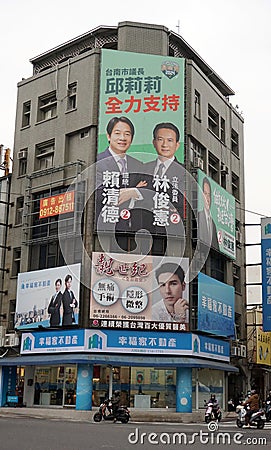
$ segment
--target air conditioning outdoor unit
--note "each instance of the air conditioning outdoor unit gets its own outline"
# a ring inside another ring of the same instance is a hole
[[[6,347],[15,347],[19,345],[19,337],[14,333],[10,334],[6,334],[4,338],[4,341],[3,346]]]
[[[194,157],[194,167],[197,168],[201,169],[202,171],[204,168],[204,163],[203,159],[202,159],[199,157]]]
[[[228,172],[228,167],[224,164],[222,162],[221,167],[221,173],[228,174],[229,170]]]
[[[240,347],[232,347],[231,351],[231,355],[234,356],[240,356]]]
[[[27,157],[27,150],[22,150],[20,151],[19,151],[17,155],[17,159],[26,159]]]
[[[244,345],[240,345],[240,356],[244,358],[246,358],[246,346]]]

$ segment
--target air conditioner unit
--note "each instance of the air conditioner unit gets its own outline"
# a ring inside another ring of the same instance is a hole
[[[246,358],[246,354],[247,354],[246,350],[246,346],[244,345],[240,345],[240,356],[244,358]]]
[[[222,163],[221,166],[221,173],[228,174],[229,171],[227,166],[226,165]]]
[[[14,347],[19,346],[19,337],[14,333],[10,334],[6,334],[4,338],[4,342],[3,346],[6,347]]]
[[[22,150],[18,152],[17,157],[19,160],[22,159],[26,159],[27,157],[27,150]]]
[[[240,347],[232,347],[231,350],[231,356],[240,356]]]
[[[202,170],[204,169],[204,163],[203,159],[202,159],[199,157],[194,157],[194,163],[193,163],[195,168],[198,168]]]

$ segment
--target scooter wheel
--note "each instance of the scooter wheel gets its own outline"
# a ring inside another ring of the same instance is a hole
[[[243,426],[243,424],[240,419],[237,419],[236,422],[237,427],[242,428]]]
[[[123,418],[122,417],[121,422],[124,424],[128,423],[129,419],[129,417],[127,416]]]
[[[205,422],[208,423],[211,421],[211,416],[209,415],[207,416],[205,416]]]
[[[264,427],[264,421],[260,419],[257,423],[257,429],[263,429]]]
[[[102,415],[98,412],[96,412],[93,417],[93,420],[96,422],[100,422],[102,419]]]

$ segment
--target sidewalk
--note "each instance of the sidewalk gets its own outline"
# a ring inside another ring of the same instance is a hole
[[[92,422],[94,413],[99,409],[95,408],[91,411],[78,411],[74,409],[67,408],[51,408],[31,407],[33,408],[21,407],[14,408],[10,407],[0,407],[0,417],[25,416],[32,418],[44,418],[68,421],[77,421]],[[200,411],[195,411],[190,414],[181,413],[177,413],[171,410],[163,409],[151,409],[146,410],[142,409],[136,409],[132,408],[130,411],[131,417],[131,421],[138,422],[160,422],[183,423],[193,423],[204,422],[204,410]],[[222,421],[232,420],[236,418],[236,412],[223,412],[223,416]]]

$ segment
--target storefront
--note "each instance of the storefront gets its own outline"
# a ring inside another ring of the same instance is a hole
[[[211,393],[215,393],[222,407],[224,407],[227,394],[225,390],[227,373],[239,371],[229,364],[229,344],[225,341],[189,333],[162,333],[142,332],[142,339],[146,338],[144,347],[135,340],[126,341],[125,331],[109,330],[105,331],[86,329],[77,330],[29,332],[22,335],[21,355],[13,358],[3,358],[0,362],[3,372],[1,388],[3,406],[8,386],[12,385],[15,393],[18,368],[24,375],[21,379],[23,386],[23,402],[26,406],[55,407],[74,407],[80,410],[87,410],[99,405],[104,398],[111,395],[114,388],[122,391],[122,401],[131,407],[140,408],[170,408],[180,412],[190,412],[194,409],[203,408]]]

